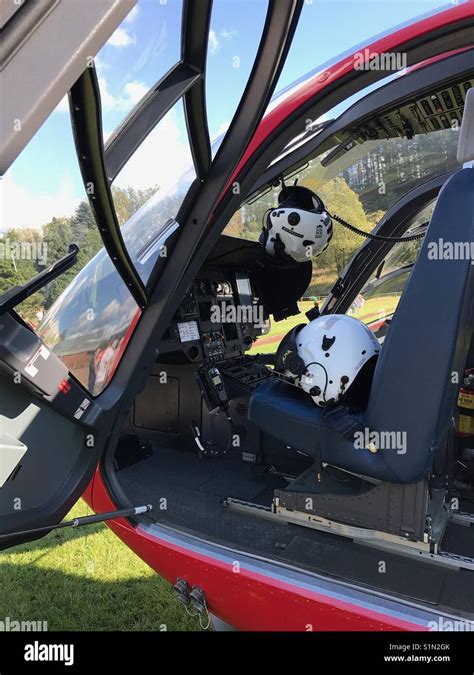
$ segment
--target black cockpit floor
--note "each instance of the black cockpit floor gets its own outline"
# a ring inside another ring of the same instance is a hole
[[[283,489],[287,484],[284,479],[265,472],[262,468],[230,456],[212,459],[199,459],[197,455],[189,452],[155,447],[152,456],[117,473],[117,480],[132,503],[151,503],[156,521],[226,546],[269,558],[376,590],[451,611],[462,612],[470,618],[474,618],[474,572],[451,570],[412,558],[355,543],[346,538],[295,525],[275,522],[231,511],[222,507],[222,498],[230,496],[259,504],[270,505],[274,489]],[[474,541],[474,528],[458,527],[448,534],[453,545],[459,533]],[[381,569],[380,561],[386,562]]]

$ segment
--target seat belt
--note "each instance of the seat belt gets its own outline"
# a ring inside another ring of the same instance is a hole
[[[359,418],[354,415],[343,405],[339,405],[331,408],[326,408],[323,414],[323,418],[327,423],[329,427],[335,431],[345,439],[347,440],[354,441],[355,433],[363,433],[366,427]]]

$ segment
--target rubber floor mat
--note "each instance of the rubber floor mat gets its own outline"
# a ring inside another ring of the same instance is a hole
[[[254,499],[257,495],[265,489],[265,483],[254,481],[235,480],[234,476],[228,476],[224,475],[214,477],[204,483],[198,488],[199,492],[215,495],[221,497],[233,497],[241,499],[245,501]]]

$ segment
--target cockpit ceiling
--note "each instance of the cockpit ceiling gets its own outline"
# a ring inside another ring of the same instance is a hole
[[[322,160],[323,167],[333,161],[356,145],[371,140],[394,138],[411,138],[416,135],[452,128],[461,123],[467,91],[474,85],[474,71],[470,78],[463,78],[448,86],[435,89],[417,98],[412,98],[392,109],[376,115],[368,116],[366,120],[354,127],[346,130],[340,137],[339,145]]]

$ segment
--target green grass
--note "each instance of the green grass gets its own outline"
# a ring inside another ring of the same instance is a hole
[[[306,323],[308,320],[305,313],[315,305],[312,301],[302,301],[298,303],[301,310],[300,314],[278,322],[272,321],[270,332],[268,334],[261,336],[249,351],[248,354],[275,352],[282,338],[295,326],[300,323]]]
[[[199,630],[198,619],[188,615],[175,596],[173,589],[127,547],[102,523],[74,530],[69,528],[58,530],[35,542],[17,547],[0,553],[0,620],[47,621],[49,630],[139,631],[188,631]],[[67,518],[87,515],[92,513],[86,504],[80,500]]]

